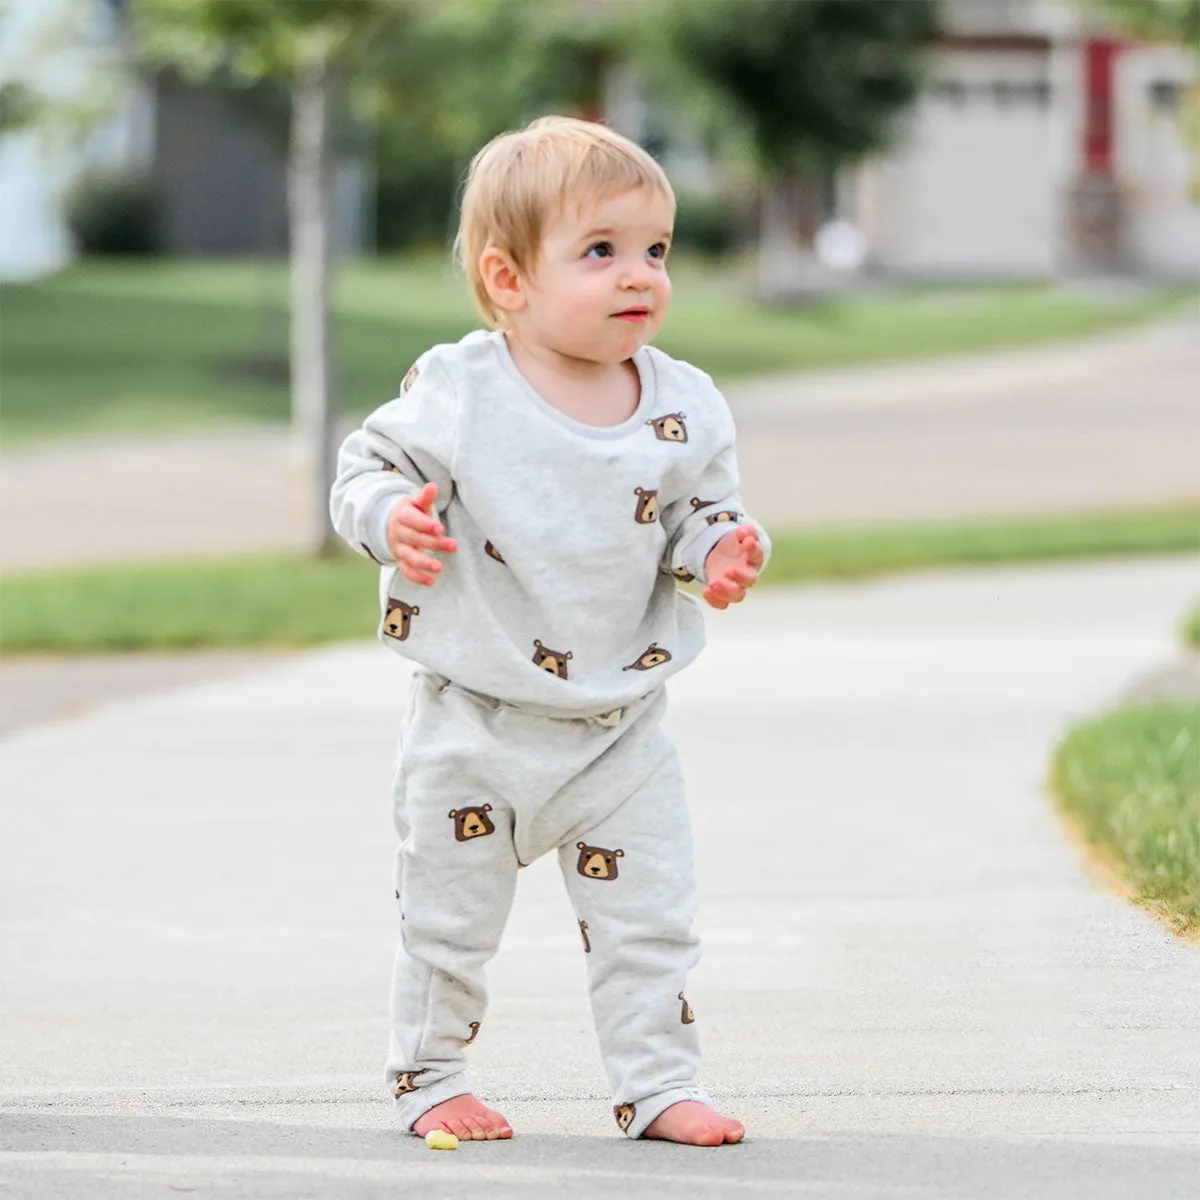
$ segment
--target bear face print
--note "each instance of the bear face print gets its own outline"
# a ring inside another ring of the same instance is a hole
[[[564,652],[552,650],[544,647],[540,640],[534,639],[535,651],[532,660],[535,666],[564,680],[568,678],[568,662],[573,656],[571,651]]]
[[[507,565],[505,560],[500,553],[489,540],[485,544],[484,550],[487,555],[500,564]]]
[[[451,810],[448,815],[455,823],[455,838],[461,842],[488,835],[494,832],[494,824],[486,814],[493,808],[489,803],[481,807],[473,807]]]
[[[637,523],[648,524],[655,523],[658,518],[658,490],[646,490],[638,487],[633,490],[638,497],[635,510],[635,519]]]
[[[619,1129],[623,1132],[627,1131],[636,1117],[636,1107],[631,1104],[623,1104],[614,1107],[613,1112]]]
[[[696,577],[685,567],[681,567],[674,569],[671,573],[674,578],[683,582],[690,582],[694,581]]]
[[[395,1080],[394,1095],[398,1099],[418,1089],[418,1085],[414,1079],[419,1075],[426,1072],[423,1070],[414,1071],[398,1072]]]
[[[420,373],[417,365],[413,364],[403,379],[400,390],[401,395],[406,394],[415,383],[418,378]]]
[[[583,920],[578,921],[585,953],[591,953],[591,948],[588,933],[589,926],[587,922]]]
[[[725,522],[736,523],[740,520],[740,514],[735,511],[726,510],[709,515],[705,520],[708,525]]]
[[[384,621],[384,634],[400,641],[406,640],[410,632],[412,618],[420,614],[419,606],[411,606],[400,600],[389,597],[387,603],[387,614]]]
[[[468,1028],[471,1030],[470,1036],[465,1039],[464,1044],[467,1045],[472,1044],[475,1040],[480,1028],[481,1023],[477,1021],[469,1022]]]
[[[660,440],[682,443],[688,442],[688,437],[683,412],[668,414],[659,418],[649,420],[645,423],[654,427],[655,436]]]
[[[586,878],[609,881],[614,880],[618,877],[618,867],[617,858],[625,856],[622,849],[611,850],[588,845],[581,841],[577,843],[578,855],[577,870],[580,875]]]
[[[682,1002],[681,1023],[686,1024],[694,1023],[695,1017],[692,1009],[686,1000],[683,992],[679,992],[678,999]]]
[[[696,497],[692,497],[689,502],[694,511],[698,511],[703,508],[708,507],[716,503],[716,501],[706,501]]]
[[[632,670],[648,670],[670,661],[672,657],[670,652],[660,647],[656,643],[652,643],[633,663],[623,667],[623,671]]]

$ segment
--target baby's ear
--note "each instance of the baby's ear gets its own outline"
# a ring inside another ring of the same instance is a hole
[[[513,259],[507,252],[496,246],[488,246],[480,256],[479,265],[480,275],[484,288],[494,305],[501,310],[512,312],[521,311],[526,305],[524,280]]]

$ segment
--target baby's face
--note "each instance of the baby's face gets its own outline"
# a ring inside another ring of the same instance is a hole
[[[625,361],[657,334],[665,316],[672,291],[666,268],[675,208],[667,198],[645,188],[626,192],[577,209],[570,206],[546,223],[540,256],[525,284],[526,305],[516,316],[523,337],[531,338],[567,357],[609,364]]]

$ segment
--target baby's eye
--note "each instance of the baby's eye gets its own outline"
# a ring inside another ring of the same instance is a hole
[[[657,242],[649,248],[647,252],[650,257],[656,259],[665,259],[667,255],[669,247],[665,242]]]
[[[605,258],[612,257],[613,253],[613,248],[611,243],[606,241],[602,241],[591,246],[585,253],[585,257]]]

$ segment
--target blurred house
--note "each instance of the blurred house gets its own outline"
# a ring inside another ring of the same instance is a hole
[[[1080,7],[1046,0],[944,0],[946,35],[934,52],[929,81],[893,151],[851,172],[840,190],[839,213],[857,224],[866,237],[869,266],[882,274],[933,277],[1041,277],[1100,271],[1194,278],[1200,271],[1200,87],[1196,57],[1175,46],[1138,44],[1087,23]]]
[[[158,242],[161,252],[185,257],[285,252],[288,244],[286,189],[287,100],[264,87],[250,92],[218,85],[196,86],[167,71],[146,79],[132,69],[120,16],[123,0],[9,0],[0,14],[0,83],[18,79],[52,98],[44,121],[0,136],[0,279],[34,277],[62,267],[76,255],[66,216],[71,190],[89,177],[129,176],[152,190],[158,215]],[[335,177],[335,243],[342,251],[358,251],[369,238],[365,222],[367,173],[361,160],[339,161]]]

